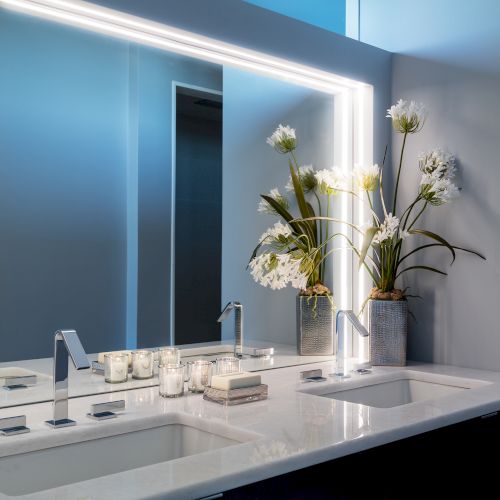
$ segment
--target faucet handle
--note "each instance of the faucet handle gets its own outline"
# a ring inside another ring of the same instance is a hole
[[[235,307],[235,303],[233,302],[229,302],[224,308],[220,315],[220,316],[217,320],[219,323],[225,320],[229,315],[234,308]]]
[[[125,409],[125,400],[117,400],[115,401],[92,404],[90,408],[90,412],[86,414],[90,418],[98,421],[105,420],[118,417],[115,412]]]
[[[0,434],[5,436],[9,436],[21,434],[30,432],[30,429],[26,425],[26,415],[17,416],[4,418],[0,419]]]

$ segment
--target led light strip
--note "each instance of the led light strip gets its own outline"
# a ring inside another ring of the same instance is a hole
[[[320,70],[239,47],[138,17],[77,0],[0,0],[0,5],[16,10],[74,25],[87,29],[138,42],[217,63],[248,69],[330,93],[339,93],[346,89],[359,88],[365,84]]]

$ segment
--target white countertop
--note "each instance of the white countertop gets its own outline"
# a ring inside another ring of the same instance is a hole
[[[84,417],[91,403],[109,401],[118,397],[108,394],[70,400],[70,417],[78,421],[78,426],[56,430],[49,429],[43,422],[52,416],[50,403],[3,409],[0,413],[1,417],[26,413],[30,434],[0,438],[0,457],[63,444],[102,437],[114,429],[121,433],[150,426],[151,421],[165,422],[182,414],[187,418],[201,418],[208,429],[223,424],[239,429],[254,440],[213,451],[69,485],[21,497],[40,500],[80,498],[105,500],[151,498],[194,498],[206,496],[346,455],[495,411],[500,409],[500,373],[436,365],[412,364],[410,370],[481,380],[487,384],[436,399],[389,408],[376,408],[317,396],[296,391],[310,385],[299,382],[299,372],[308,368],[322,368],[324,375],[333,372],[333,362],[263,371],[261,380],[269,386],[269,400],[227,408],[203,400],[201,395],[190,394],[178,399],[159,398],[157,388],[144,388],[120,393],[119,397],[126,399],[126,412],[113,421],[95,422]],[[350,384],[358,377],[383,377],[402,368],[376,367],[371,375],[353,375]],[[321,384],[347,383],[330,380]]]

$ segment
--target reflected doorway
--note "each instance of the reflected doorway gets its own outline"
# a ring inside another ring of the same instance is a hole
[[[176,84],[175,89],[175,208],[173,289],[172,300],[173,343],[177,345],[221,340],[220,325],[215,321],[220,313],[221,297],[222,199],[222,93]]]

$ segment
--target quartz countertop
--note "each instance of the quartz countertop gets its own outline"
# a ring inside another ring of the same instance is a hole
[[[207,428],[227,425],[253,437],[241,444],[90,480],[16,498],[43,499],[80,498],[104,500],[154,498],[199,498],[350,454],[496,411],[500,409],[500,373],[439,365],[413,364],[407,368],[375,367],[370,375],[354,375],[348,380],[351,385],[359,377],[371,377],[383,379],[389,374],[407,370],[480,380],[476,387],[439,398],[390,408],[376,408],[299,392],[310,385],[299,381],[300,370],[322,368],[324,375],[334,370],[333,362],[276,369],[261,372],[263,382],[269,385],[269,399],[233,407],[225,407],[203,400],[201,395],[190,394],[177,399],[159,398],[157,387],[136,389],[120,393],[118,397],[126,399],[126,412],[115,419],[97,423],[85,417],[90,404],[117,399],[117,395],[107,394],[71,399],[70,404],[70,417],[78,421],[78,426],[56,430],[48,428],[43,422],[51,416],[51,403],[44,403],[1,410],[2,417],[26,413],[30,434],[0,438],[0,457],[27,452],[43,448],[102,437],[107,433],[126,432],[150,426],[151,419],[166,419],[181,415],[202,420]],[[320,384],[343,384],[347,382],[330,379]]]

